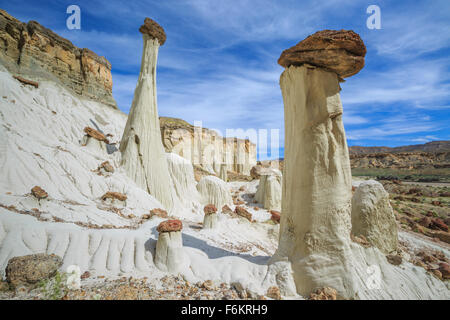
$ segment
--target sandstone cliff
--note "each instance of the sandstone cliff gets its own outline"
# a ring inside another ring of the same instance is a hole
[[[88,49],[81,49],[73,45],[70,41],[59,36],[35,21],[24,23],[14,18],[5,11],[0,9],[0,61],[11,73],[35,79],[50,79],[60,83],[83,97],[98,101],[117,108],[116,103],[112,95],[112,87],[111,64],[103,57],[97,55]]]
[[[183,120],[174,118],[160,117],[160,121],[161,133],[163,144],[167,152],[173,152],[189,160],[195,165],[200,166],[211,173],[219,174],[221,164],[225,163],[228,171],[231,171],[248,175],[250,174],[250,170],[256,163],[256,145],[252,143],[247,139],[227,138],[222,137],[215,131],[205,128],[197,128]]]

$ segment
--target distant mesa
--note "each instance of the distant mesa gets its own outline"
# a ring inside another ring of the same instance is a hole
[[[165,43],[166,39],[166,35],[164,29],[155,21],[147,17],[144,21],[144,24],[140,27],[139,31],[143,34],[147,34],[151,37],[158,40],[158,41],[161,47]]]
[[[316,32],[294,46],[283,51],[278,61],[280,65],[286,68],[293,65],[298,66],[306,64],[326,69],[335,72],[342,78],[349,77],[359,72],[364,66],[364,59],[366,52],[366,48],[363,41],[358,34],[350,30],[324,30]]]

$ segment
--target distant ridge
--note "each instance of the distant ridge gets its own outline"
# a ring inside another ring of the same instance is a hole
[[[446,152],[450,151],[450,141],[433,141],[423,144],[411,145],[395,147],[369,147],[355,146],[349,147],[349,151],[350,155],[372,154],[375,153],[394,153],[417,152],[425,152],[429,153]]]

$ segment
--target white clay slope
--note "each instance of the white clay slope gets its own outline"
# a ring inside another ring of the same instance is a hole
[[[214,204],[219,211],[225,204],[229,205],[233,204],[232,198],[227,186],[226,182],[219,178],[214,176],[205,176],[198,182],[197,188],[200,194],[202,203],[205,205],[210,204]]]

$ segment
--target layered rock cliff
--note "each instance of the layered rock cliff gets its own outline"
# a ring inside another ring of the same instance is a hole
[[[42,79],[50,79],[60,83],[74,92],[86,98],[98,101],[117,108],[116,103],[112,95],[112,87],[111,64],[104,58],[87,49],[82,49],[75,46],[68,40],[63,38],[34,21],[24,23],[11,16],[5,11],[0,9],[0,62],[12,73],[37,80]]]
[[[247,139],[227,138],[222,137],[215,131],[205,128],[201,128],[195,127],[183,120],[174,118],[160,117],[160,121],[161,133],[163,144],[167,152],[173,152],[189,160],[195,165],[199,166],[211,173],[219,174],[221,163],[226,164],[227,170],[248,175],[250,174],[250,170],[256,163],[256,145]]]

